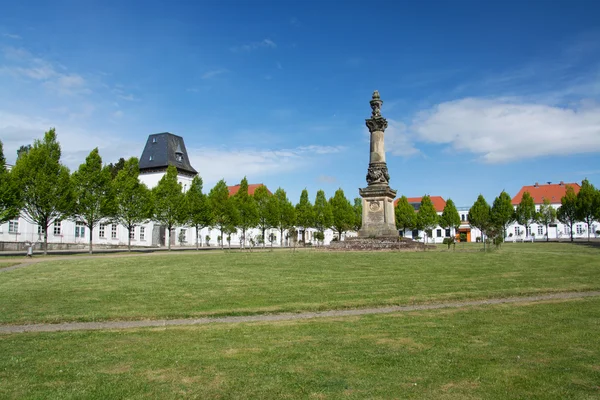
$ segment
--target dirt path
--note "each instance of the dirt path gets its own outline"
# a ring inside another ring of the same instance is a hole
[[[329,317],[341,317],[423,310],[431,310],[449,308],[461,308],[486,305],[535,302],[551,300],[570,299],[575,299],[600,296],[600,291],[592,291],[588,292],[565,292],[522,297],[501,298],[419,305],[342,310],[333,310],[318,312],[286,313],[276,314],[188,319],[156,320],[124,321],[89,322],[79,323],[81,322],[52,324],[10,325],[0,325],[0,334],[5,334],[31,332],[50,332],[88,330],[107,330],[152,327],[157,327],[191,325],[200,325],[216,323],[270,322],[275,321],[300,320]]]

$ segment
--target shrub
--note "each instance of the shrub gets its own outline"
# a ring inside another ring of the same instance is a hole
[[[465,232],[461,232],[459,236],[460,242],[466,242],[467,240],[467,234]]]
[[[447,237],[443,239],[443,244],[446,244],[448,247],[449,250],[452,244],[455,244],[455,238],[453,237]]]
[[[210,239],[211,239],[210,235],[206,235],[205,237],[205,241],[207,246],[210,246]]]
[[[479,243],[483,240],[482,239],[481,236],[477,236],[476,238],[476,242]]]

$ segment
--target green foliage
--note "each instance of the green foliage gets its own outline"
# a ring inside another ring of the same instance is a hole
[[[196,248],[199,249],[199,235],[201,230],[206,227],[212,226],[213,220],[213,216],[207,195],[203,193],[203,183],[202,178],[197,174],[193,179],[189,189],[185,194],[185,207],[187,219],[187,223],[194,227],[196,232]]]
[[[102,159],[99,154],[98,148],[94,148],[86,158],[86,162],[79,166],[79,169],[72,174],[72,184],[74,196],[74,201],[72,215],[76,220],[81,222],[87,226],[89,230],[89,253],[92,254],[93,231],[98,223],[110,215],[112,202],[111,177],[111,173],[109,167],[102,167]]]
[[[398,229],[402,229],[405,234],[406,229],[412,229],[416,228],[417,224],[417,218],[415,210],[413,206],[408,203],[406,196],[402,196],[398,201],[395,208],[395,212],[396,226]]]
[[[307,189],[304,189],[301,194],[300,200],[296,207],[296,223],[298,226],[303,228],[302,239],[303,244],[306,238],[306,229],[314,225],[314,216],[313,207],[310,202],[308,193]]]
[[[484,197],[480,194],[475,202],[469,211],[468,218],[470,225],[474,226],[479,229],[484,235],[492,224],[491,217],[491,209]],[[484,242],[484,250],[485,248],[485,240]]]
[[[221,233],[222,238],[226,232],[238,224],[239,214],[234,202],[229,195],[229,190],[224,180],[222,179],[212,188],[208,196],[211,209],[212,209],[214,221],[214,226],[218,228]],[[223,247],[223,241],[221,241],[221,247]]]
[[[21,145],[17,151],[17,159],[19,159],[22,155],[26,155],[31,149],[33,147],[29,144],[27,145]]]
[[[461,234],[460,232],[459,239],[461,243],[467,242],[467,233],[463,232]]]
[[[0,140],[0,224],[17,217],[20,210],[18,186],[14,183],[13,175],[5,168],[6,161],[3,152],[3,145]]]
[[[568,185],[567,184],[565,196],[561,197],[561,205],[557,211],[557,216],[558,220],[569,227],[570,235],[570,240],[573,241],[573,225],[578,221],[577,212],[577,197],[572,186]]]
[[[431,232],[434,227],[438,225],[438,215],[433,204],[429,195],[426,195],[422,197],[418,213],[417,214],[417,226],[422,230],[426,232],[427,236],[431,236]]]
[[[599,198],[600,194],[595,188],[587,179],[583,179],[580,190],[577,195],[576,206],[576,216],[578,220],[586,223],[587,227],[588,241],[590,241],[590,232],[594,221],[598,220],[598,212],[597,207],[600,202]]]
[[[325,238],[324,232],[320,231],[318,231],[313,234],[313,238],[322,244]]]
[[[494,225],[501,227],[503,231],[503,235],[506,236],[506,232],[507,226],[515,221],[515,212],[510,195],[504,191],[502,191],[499,196],[494,199],[493,205],[491,211],[491,220]]]
[[[549,225],[555,222],[557,216],[557,212],[551,205],[550,200],[545,198],[541,206],[536,218],[537,223],[544,225],[546,228],[546,238],[549,242],[548,233]]]
[[[456,240],[454,236],[450,236],[443,239],[443,244],[446,244],[448,247],[449,250],[452,244],[455,248]]]
[[[353,230],[357,232],[359,231],[362,226],[362,199],[360,198],[355,198],[353,207],[354,211],[354,219]]]
[[[316,195],[315,201],[313,209],[315,218],[314,223],[314,228],[321,232],[331,227],[333,222],[333,213],[330,205],[326,198],[323,190],[319,190]]]
[[[119,171],[121,171],[125,166],[125,160],[122,156],[115,164],[111,163],[107,166],[110,172],[112,179],[115,179]]]
[[[246,233],[249,229],[256,227],[259,223],[259,210],[255,198],[249,195],[248,190],[248,182],[245,176],[240,183],[240,187],[238,191],[233,197],[234,205],[237,208],[239,215],[237,226],[242,230],[242,247],[245,247]]]
[[[113,201],[111,207],[111,218],[116,222],[126,227],[129,233],[134,229],[137,224],[144,223],[149,220],[152,215],[152,198],[150,190],[142,183],[138,180],[139,172],[139,161],[136,157],[132,157],[125,162],[123,169],[119,171],[112,183]],[[131,240],[128,238],[128,247],[131,251]]]
[[[272,199],[272,195],[263,184],[255,189],[253,196],[257,204],[258,216],[258,227],[261,231],[260,243],[264,246],[266,242],[265,233],[266,230],[272,228],[274,225],[274,218],[276,206],[276,202]]]
[[[525,192],[522,197],[521,201],[517,207],[515,211],[515,218],[517,222],[521,225],[525,226],[527,232],[529,227],[536,219],[536,213],[534,201],[529,192]]]
[[[44,254],[47,254],[47,234],[48,228],[55,220],[60,220],[72,212],[72,203],[73,197],[69,169],[60,163],[61,151],[54,128],[44,134],[43,140],[35,140],[33,147],[27,152],[20,155],[11,174],[14,178],[14,182],[19,188],[22,207],[22,215],[32,223],[39,225],[44,231]]]
[[[279,187],[273,195],[274,209],[276,210],[274,227],[278,228],[280,232],[280,243],[283,247],[283,231],[290,229],[294,226],[296,219],[296,212],[294,207],[287,197],[285,190]]]
[[[185,211],[185,200],[181,185],[178,181],[178,174],[175,166],[168,166],[166,174],[161,178],[156,187],[152,190],[154,209],[154,219],[158,222],[166,227],[169,233],[168,249],[171,250],[171,237],[173,233],[173,228],[186,220]]]
[[[450,199],[448,199],[445,206],[441,216],[439,218],[439,223],[442,228],[450,229],[453,228],[458,229],[461,223],[460,216],[453,201]]]
[[[341,240],[343,233],[353,228],[355,221],[355,209],[346,197],[342,189],[340,187],[335,193],[333,198],[330,199],[330,203],[332,210],[332,215],[333,217],[331,226],[338,234],[338,239]]]

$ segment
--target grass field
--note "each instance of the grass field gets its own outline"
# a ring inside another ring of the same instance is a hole
[[[210,315],[232,315],[290,311],[303,311],[510,296],[547,292],[593,290],[600,289],[600,249],[573,244],[520,243],[504,245],[502,250],[490,253],[474,251],[432,251],[413,253],[372,253],[348,252],[342,253],[311,251],[293,253],[289,251],[244,253],[207,252],[117,258],[99,257],[49,261],[0,274],[0,324],[71,321],[92,321],[121,319],[174,318]]]
[[[141,329],[134,330],[5,335],[0,337],[0,399],[107,399],[178,398],[223,399],[231,398],[274,399],[290,398],[339,399],[596,399],[600,397],[600,299],[590,298],[580,300],[481,307],[302,321]]]

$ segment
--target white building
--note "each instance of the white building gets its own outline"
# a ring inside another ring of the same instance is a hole
[[[546,240],[546,238],[563,240],[570,239],[570,231],[569,226],[558,221],[553,222],[555,223],[550,224],[547,231],[545,225],[534,222],[526,229],[526,227],[515,222],[507,228],[507,236],[504,241],[521,241]],[[520,203],[525,192],[529,192],[535,204],[536,211],[538,212],[545,199],[549,200],[551,205],[554,209],[558,209],[561,205],[561,199],[565,196],[567,187],[571,185],[576,195],[579,191],[581,186],[577,183],[566,183],[562,182],[555,184],[550,183],[542,184],[536,183],[530,186],[523,186],[519,192],[513,197],[512,202],[515,209]],[[573,238],[587,238],[587,225],[583,222],[576,222],[573,227]],[[591,234],[595,236],[595,232],[600,226],[593,225]]]

